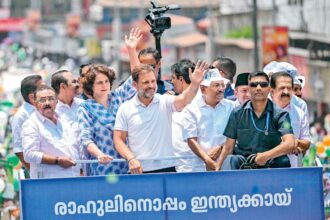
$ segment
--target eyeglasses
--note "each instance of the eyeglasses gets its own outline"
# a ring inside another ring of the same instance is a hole
[[[57,99],[55,97],[51,96],[49,97],[43,97],[38,100],[38,102],[42,103],[46,103],[47,101],[52,102],[53,102]]]
[[[265,88],[269,86],[269,83],[267,82],[250,82],[249,85],[250,87],[254,87],[254,88],[258,86],[259,85],[261,86],[259,87]]]
[[[149,64],[154,70],[156,68],[156,64]]]
[[[225,85],[223,84],[213,84],[208,87],[210,87],[218,89],[221,88],[225,88]]]
[[[74,79],[70,82],[73,84],[78,84],[80,82],[76,79]]]

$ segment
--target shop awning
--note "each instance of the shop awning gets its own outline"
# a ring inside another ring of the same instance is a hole
[[[166,40],[166,43],[177,47],[189,47],[194,46],[199,44],[203,44],[207,42],[207,36],[197,32],[193,33],[190,33],[176,37]]]
[[[7,19],[0,19],[0,32],[4,32],[19,31],[23,31],[24,21],[25,23],[25,18],[9,18]]]

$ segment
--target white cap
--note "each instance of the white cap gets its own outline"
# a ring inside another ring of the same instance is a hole
[[[270,74],[268,73],[285,72],[286,72],[291,75],[294,80],[294,84],[298,84],[300,83],[296,83],[298,79],[296,79],[297,77],[304,82],[303,83],[304,85],[305,79],[303,76],[300,76],[296,68],[291,64],[287,62],[282,62],[272,61],[264,67],[263,71],[268,75]],[[303,77],[301,78],[298,77]]]
[[[274,73],[284,71],[286,72],[286,69],[281,65],[280,64],[280,63],[276,61],[273,61],[269,63],[263,68],[263,72],[265,72],[268,76],[270,73]]]
[[[215,68],[213,69],[208,70],[206,74],[204,75],[204,79],[201,84],[201,85],[206,86],[210,86],[211,82],[218,81],[223,81],[225,85],[230,82],[229,80],[221,76],[221,75],[218,69]]]
[[[299,76],[297,69],[291,64],[287,62],[280,62],[279,65],[283,67],[287,73],[288,73],[295,79],[296,76]]]
[[[300,85],[303,89],[304,88],[305,82],[305,77],[300,75],[301,76],[296,76],[294,79],[294,84]]]

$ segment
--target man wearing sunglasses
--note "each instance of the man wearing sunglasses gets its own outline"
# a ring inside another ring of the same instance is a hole
[[[30,174],[31,178],[46,178],[69,177],[80,176],[80,168],[76,164],[75,160],[79,159],[78,147],[72,137],[72,131],[70,127],[66,125],[64,121],[55,113],[55,109],[57,102],[57,98],[54,89],[45,85],[41,85],[34,94],[37,111],[33,112],[28,120],[23,124],[22,133],[22,142],[24,159],[30,163]]]
[[[221,169],[223,162],[229,154],[233,154],[229,158],[232,169],[239,169],[247,160],[250,155],[256,154],[254,161],[257,167],[270,167],[274,168],[285,167],[290,167],[290,163],[286,154],[291,153],[294,149],[294,139],[293,132],[290,121],[289,113],[277,107],[268,97],[270,90],[269,83],[269,79],[266,73],[262,72],[254,72],[249,75],[249,89],[251,100],[245,103],[241,106],[234,109],[230,116],[229,120],[225,129],[224,134],[227,138],[217,164],[217,170]]]

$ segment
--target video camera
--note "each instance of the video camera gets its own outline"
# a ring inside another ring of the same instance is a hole
[[[148,10],[149,12],[147,16],[145,17],[145,21],[148,23],[151,28],[151,33],[156,34],[160,34],[165,30],[171,28],[171,18],[169,17],[163,16],[164,13],[169,10],[177,10],[181,8],[177,5],[159,6],[156,2],[156,0],[152,0],[151,3],[152,7]]]

